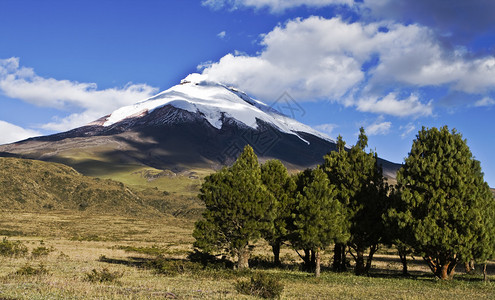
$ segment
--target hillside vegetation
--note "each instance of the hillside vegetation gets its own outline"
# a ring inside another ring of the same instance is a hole
[[[151,188],[135,190],[122,183],[107,179],[92,178],[82,175],[70,167],[61,164],[14,158],[0,158],[0,210],[45,211],[73,210],[90,214],[113,214],[152,217],[157,217],[167,214],[171,215],[186,214],[191,210],[200,210],[202,206],[192,197],[170,195],[167,191]]]

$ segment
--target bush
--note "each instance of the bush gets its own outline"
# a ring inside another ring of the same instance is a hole
[[[249,265],[251,268],[258,269],[265,269],[272,268],[276,265],[274,265],[272,257],[271,257],[267,255],[253,255],[249,260]]]
[[[31,265],[27,264],[22,267],[18,269],[15,273],[16,275],[23,276],[28,276],[41,275],[48,274],[48,270],[45,268],[43,264],[40,264],[38,268],[30,266]]]
[[[219,260],[217,257],[206,252],[202,252],[195,249],[194,252],[190,252],[187,257],[191,262],[201,263],[202,266],[206,269],[233,269],[234,264],[224,256]]]
[[[20,241],[9,241],[5,236],[2,241],[1,243],[0,241],[0,254],[1,256],[14,257],[20,257],[25,256],[28,252],[28,248]]]
[[[34,258],[38,258],[44,256],[46,256],[54,250],[53,248],[43,247],[45,246],[39,246],[41,247],[34,248],[31,253],[31,256]]]
[[[104,268],[100,271],[94,269],[90,272],[85,274],[86,276],[86,280],[90,282],[97,282],[101,283],[106,282],[114,282],[116,281],[123,276],[123,274],[125,273],[116,271],[114,272],[109,271],[108,268]]]
[[[257,297],[274,299],[272,298],[279,298],[284,288],[284,284],[280,283],[278,279],[271,277],[262,273],[258,273],[251,276],[251,280],[245,281],[240,281],[236,282],[235,287],[238,292],[243,294],[250,295]]]
[[[196,273],[200,272],[203,268],[201,264],[189,261],[168,259],[160,256],[148,262],[148,268],[153,269],[157,274],[161,274],[169,276],[175,276],[180,274],[191,273]]]

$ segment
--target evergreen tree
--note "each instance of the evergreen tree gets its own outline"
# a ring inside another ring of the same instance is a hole
[[[343,206],[345,215],[347,215],[347,208],[352,191],[348,187],[348,178],[347,178],[350,167],[348,159],[348,154],[344,147],[346,143],[340,134],[337,139],[337,151],[332,151],[324,157],[324,163],[323,168],[332,184],[336,186],[337,193],[336,197]],[[345,271],[347,267],[346,254],[346,244],[337,242],[334,246],[334,255],[332,267],[336,271]]]
[[[263,238],[271,245],[274,256],[274,264],[278,266],[280,263],[280,249],[283,242],[287,241],[288,237],[287,223],[291,215],[291,208],[294,202],[294,198],[295,184],[294,180],[290,177],[286,168],[279,160],[270,160],[261,165],[261,175],[262,181],[269,193],[273,196],[274,202],[274,214],[273,227],[262,232]]]
[[[484,181],[479,162],[474,159],[465,140],[454,130],[450,132],[446,126],[440,129],[434,128],[428,129],[422,128],[413,143],[411,151],[405,161],[405,165],[399,170],[397,178],[401,203],[390,210],[389,217],[395,218],[397,226],[402,229],[402,241],[414,249],[415,253],[422,256],[437,277],[443,279],[452,279],[456,265],[460,261],[476,260],[481,261],[493,257],[495,237],[495,203],[487,185]]]
[[[338,186],[339,193],[338,198],[345,208],[349,224],[350,238],[347,245],[356,253],[350,252],[356,261],[355,271],[356,275],[367,274],[371,266],[374,253],[378,250],[379,243],[383,240],[385,227],[383,215],[387,210],[388,187],[384,180],[381,165],[379,167],[376,152],[365,153],[368,139],[363,128],[361,128],[357,143],[347,153],[344,148],[345,144],[340,136],[337,143],[339,151],[330,153],[325,157],[324,168],[331,181]],[[336,244],[334,254],[334,269],[341,270],[345,268],[345,247]],[[364,256],[368,250],[368,257]]]
[[[407,256],[413,253],[411,248],[407,244],[403,242],[403,238],[407,233],[404,228],[397,226],[396,221],[393,217],[390,216],[390,212],[384,215],[385,227],[385,235],[383,243],[384,243],[390,246],[395,245],[400,259],[402,264],[402,275],[407,276],[409,275],[408,271],[407,262]],[[403,202],[401,200],[400,192],[396,187],[392,187],[390,191],[389,198],[389,211],[394,211],[397,210],[402,211]]]
[[[199,198],[205,203],[206,209],[203,215],[203,219],[197,222],[193,235],[196,239],[195,246],[208,252],[228,250],[230,254],[237,257],[237,269],[248,268],[249,250],[248,243],[260,237],[262,231],[269,231],[273,223],[273,197],[268,193],[261,180],[261,170],[256,156],[252,148],[248,144],[232,167],[223,169],[216,173],[207,176],[200,190]]]
[[[331,185],[326,175],[320,167],[313,170],[307,170],[301,173],[298,177],[298,184],[300,191],[297,193],[295,209],[292,214],[293,231],[291,233],[291,244],[297,249],[304,249],[306,253],[304,257],[306,269],[311,267],[314,259],[314,269],[316,277],[320,275],[320,257],[321,251],[333,242],[344,242],[348,239],[345,223],[345,218],[341,203],[335,198],[336,192],[335,187]]]

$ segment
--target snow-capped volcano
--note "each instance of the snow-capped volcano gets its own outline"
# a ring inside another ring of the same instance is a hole
[[[260,101],[251,98],[243,92],[216,82],[209,81],[205,75],[194,73],[182,80],[180,84],[141,102],[116,110],[103,120],[98,120],[101,125],[107,127],[127,119],[146,115],[161,107],[168,105],[194,113],[199,113],[214,127],[218,129],[222,128],[225,116],[253,129],[258,129],[258,120],[271,124],[283,133],[293,134],[304,140],[297,132],[305,132],[333,142],[329,137],[281,113]]]
[[[290,169],[302,169],[322,163],[324,155],[337,148],[335,142],[327,136],[289,117],[236,89],[219,83],[209,81],[207,77],[197,74],[191,74],[177,85],[148,99],[129,106],[123,107],[85,126],[68,131],[48,136],[34,138],[0,147],[0,156],[16,156],[64,163],[87,175],[99,176],[120,170],[134,170],[146,167],[174,171],[201,168],[214,169],[233,162],[246,144],[251,145],[261,161],[269,159],[279,159]],[[386,174],[388,168],[393,176],[398,167],[390,162],[382,161]]]

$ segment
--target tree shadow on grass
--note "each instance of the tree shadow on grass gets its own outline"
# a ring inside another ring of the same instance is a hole
[[[409,270],[407,275],[402,274],[402,270],[395,270],[384,268],[378,268],[374,267],[370,272],[371,273],[367,276],[379,278],[402,278],[438,281],[439,279],[435,277],[433,273],[429,271]],[[476,265],[476,271],[472,274],[466,274],[464,266],[462,263],[458,263],[455,269],[455,272],[453,280],[455,281],[476,282],[480,282],[484,281],[482,271],[482,265]],[[381,256],[382,257],[375,257],[374,262],[393,263],[402,264],[398,257],[389,256],[385,257]],[[421,259],[408,259],[407,263],[409,267],[422,267],[428,270],[428,265]],[[494,275],[495,264],[492,261],[487,264],[487,275]]]
[[[174,276],[180,274],[194,274],[195,276],[220,277],[244,277],[256,270],[261,270],[302,271],[302,264],[294,262],[288,263],[284,263],[279,266],[275,266],[269,258],[261,257],[254,257],[250,262],[250,270],[235,271],[232,262],[224,257],[218,258],[212,255],[205,254],[198,252],[193,252],[186,258],[174,258],[159,256],[146,258],[146,257],[129,256],[126,258],[109,258],[105,256],[100,257],[99,261],[105,263],[123,265],[143,269],[149,269],[154,271],[159,274]],[[435,282],[440,281],[431,272],[414,270],[410,270],[407,275],[403,275],[401,271],[375,267],[370,270],[368,277],[374,278],[395,279],[408,279]],[[453,281],[472,282],[482,282],[484,277],[480,274],[468,274],[462,273],[463,267],[458,265]],[[287,272],[282,275],[285,279],[301,279],[301,274]],[[390,262],[400,262],[400,260],[392,257],[378,257],[375,261]],[[424,262],[420,260],[407,261],[409,266],[425,266]],[[322,266],[322,272],[335,273],[330,266]],[[347,271],[350,273],[354,272],[351,266]],[[311,272],[307,272],[307,276],[313,276]],[[493,266],[493,263],[488,264]]]
[[[98,261],[107,263],[111,264],[115,264],[129,266],[139,268],[144,268],[154,259],[150,258],[136,257],[131,256],[126,258],[127,259],[119,259],[109,258],[105,256],[101,256],[98,260]]]
[[[229,273],[233,273],[233,263],[223,258],[219,259],[214,256],[202,254],[198,256],[198,253],[192,253],[186,258],[176,258],[166,257],[162,255],[158,255],[149,257],[143,257],[129,256],[125,258],[109,258],[105,256],[100,256],[99,261],[105,263],[123,265],[143,269],[151,270],[158,274],[169,275],[174,276],[180,274],[192,274],[208,276],[212,275],[217,276],[225,276]],[[242,276],[241,272],[234,272]]]

